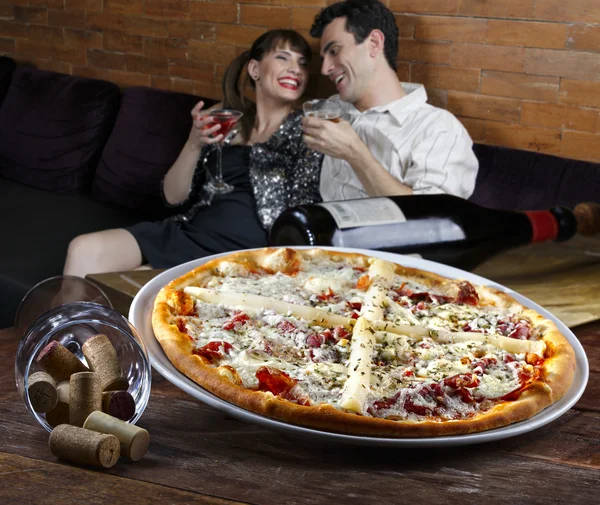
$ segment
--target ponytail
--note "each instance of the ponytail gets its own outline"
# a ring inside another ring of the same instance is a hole
[[[255,122],[256,114],[256,104],[243,95],[243,89],[248,81],[253,82],[246,76],[242,85],[240,87],[240,79],[250,59],[250,51],[245,51],[232,61],[227,68],[224,75],[222,83],[223,103],[224,108],[229,108],[241,111],[243,115],[240,121],[241,133],[244,142],[248,141]]]

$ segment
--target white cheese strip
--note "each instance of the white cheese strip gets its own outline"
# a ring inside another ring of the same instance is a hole
[[[395,273],[395,266],[393,263],[377,258],[371,258],[369,261],[370,265],[368,274],[370,278],[377,281],[379,277],[386,284],[390,284],[393,280]]]
[[[411,311],[403,307],[399,304],[395,302],[390,298],[386,297],[385,303],[390,309],[390,311],[398,315],[413,324],[418,325],[421,323],[411,312]]]
[[[373,283],[366,292],[361,311],[361,316],[369,320],[382,320],[384,317],[385,300],[386,298],[387,288],[378,283]]]
[[[228,292],[223,292],[210,289],[195,287],[187,287],[183,290],[188,294],[202,301],[211,303],[224,305],[246,309],[271,309],[281,314],[290,313],[295,316],[319,324],[323,324],[333,326],[342,326],[349,328],[353,326],[355,320],[338,315],[326,312],[316,308],[285,302],[268,297],[244,293]]]
[[[429,336],[430,332],[427,328],[419,325],[397,324],[381,320],[376,320],[370,322],[372,328],[380,332],[389,332],[409,336],[418,339]]]
[[[476,332],[450,332],[440,331],[437,336],[432,335],[433,339],[439,342],[446,343],[453,343],[471,341],[488,343],[513,354],[524,353],[534,353],[541,357],[544,353],[546,346],[542,340],[535,341],[525,340],[521,340],[495,334],[487,334]]]
[[[372,283],[365,295],[361,311],[361,315],[370,320],[380,320],[384,318],[384,309],[387,297],[387,288],[391,283],[394,277],[395,266],[391,263],[377,258],[370,259],[370,265],[368,275],[372,279]]]
[[[363,414],[363,408],[367,396],[370,390],[370,378],[371,374],[370,367],[372,360],[372,355],[375,343],[375,337],[370,327],[370,323],[364,317],[359,317],[353,331],[348,371],[349,376],[343,388],[340,403],[342,408]]]
[[[363,414],[363,408],[370,389],[370,368],[375,342],[373,331],[369,321],[383,319],[385,303],[387,296],[388,287],[394,278],[395,267],[393,263],[376,258],[370,259],[369,276],[373,282],[367,291],[363,303],[361,314],[353,330],[348,369],[348,379],[344,386],[340,403],[342,408]]]
[[[424,337],[429,336],[435,341],[439,343],[482,342],[488,343],[508,352],[515,354],[524,353],[534,353],[542,357],[546,346],[543,341],[538,341],[520,340],[495,334],[487,334],[476,332],[451,332],[444,330],[435,330],[431,331],[422,326],[398,325],[381,321],[374,321],[370,323],[376,331],[375,336],[378,342],[385,339],[387,333],[394,333],[408,336],[415,339],[420,340]]]

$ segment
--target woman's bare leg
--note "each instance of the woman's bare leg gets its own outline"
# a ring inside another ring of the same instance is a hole
[[[143,259],[141,250],[133,235],[124,229],[112,229],[78,236],[70,242],[64,268],[64,274],[84,277],[88,274],[117,271],[132,270],[141,266]]]

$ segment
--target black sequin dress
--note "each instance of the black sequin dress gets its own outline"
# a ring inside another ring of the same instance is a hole
[[[237,145],[227,145],[223,147],[223,179],[235,188],[232,193],[210,197],[202,190],[206,179],[206,166],[213,174],[217,156],[215,150],[207,146],[202,152],[195,172],[188,198],[178,206],[182,213],[159,222],[141,222],[126,229],[134,236],[140,247],[145,260],[155,268],[168,268],[201,257],[217,253],[266,246],[268,230],[280,213],[291,206],[320,201],[319,188],[319,179],[322,156],[307,148],[302,139],[299,113],[291,113],[266,143],[258,143],[251,146]]]

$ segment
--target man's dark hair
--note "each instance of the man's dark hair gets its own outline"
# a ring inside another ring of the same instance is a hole
[[[374,29],[380,30],[385,35],[384,55],[391,68],[396,71],[397,67],[396,62],[398,51],[398,42],[399,32],[392,12],[378,0],[346,0],[331,5],[323,9],[316,17],[310,31],[311,36],[317,38],[321,37],[325,29],[335,18],[346,17],[346,30],[353,35],[357,44],[361,44]]]

